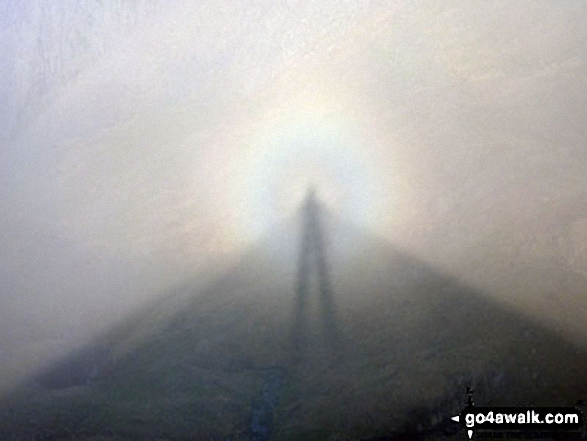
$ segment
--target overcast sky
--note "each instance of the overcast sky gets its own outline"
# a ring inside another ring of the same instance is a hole
[[[506,302],[576,331],[587,316],[585,283],[587,271],[587,5],[584,1],[319,1],[94,1],[4,0],[0,5],[0,281],[0,326],[6,354],[21,342],[42,338],[68,338],[83,326],[100,327],[191,275],[223,266],[296,207],[310,184],[316,185],[321,199],[337,213]],[[544,274],[546,267],[560,272],[546,284],[533,273]],[[573,320],[559,319],[568,312]]]

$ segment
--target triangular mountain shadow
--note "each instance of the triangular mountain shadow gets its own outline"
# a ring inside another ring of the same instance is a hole
[[[440,438],[453,436],[461,426],[449,423],[449,417],[461,411],[466,402],[465,387],[473,387],[477,405],[522,405],[571,406],[587,395],[587,353],[531,320],[500,305],[470,287],[343,221],[319,206],[323,242],[322,257],[327,263],[326,276],[308,274],[300,276],[303,266],[318,269],[319,263],[301,263],[304,212],[277,227],[266,239],[247,251],[236,265],[201,292],[192,292],[188,286],[149,305],[103,336],[85,350],[60,360],[10,397],[0,408],[0,439],[45,438],[67,438],[103,440],[170,439],[266,440]],[[305,301],[300,304],[300,277],[305,281]],[[327,285],[329,300],[322,294]]]

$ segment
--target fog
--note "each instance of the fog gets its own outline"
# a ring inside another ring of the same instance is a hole
[[[0,3],[0,177],[0,359],[5,379],[21,376],[36,363],[107,328],[133,310],[188,279],[202,286],[297,208],[309,185],[332,211],[440,269],[580,342],[587,338],[587,25],[587,4],[581,1],[408,2],[198,1],[7,1]]]

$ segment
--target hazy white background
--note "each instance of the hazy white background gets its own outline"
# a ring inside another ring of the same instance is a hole
[[[204,270],[218,272],[267,229],[291,212],[312,182],[332,209],[419,257],[577,339],[587,338],[587,3],[580,1],[391,1],[387,2],[301,1],[96,1],[2,0],[0,12],[0,364],[13,370],[110,324],[144,302],[191,276],[205,284]]]

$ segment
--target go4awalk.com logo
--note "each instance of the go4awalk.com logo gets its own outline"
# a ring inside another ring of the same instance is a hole
[[[581,429],[583,421],[581,410],[572,407],[544,408],[481,408],[469,407],[458,415],[454,416],[452,420],[466,427],[469,438],[473,437],[474,430],[491,431],[577,431]]]

